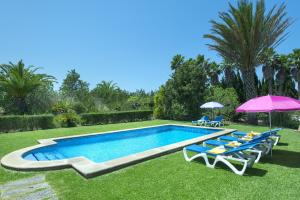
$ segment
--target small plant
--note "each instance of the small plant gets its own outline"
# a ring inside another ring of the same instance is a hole
[[[66,113],[58,114],[59,115],[55,116],[54,121],[57,126],[64,127],[74,127],[80,124],[81,123],[81,119],[80,116],[77,115],[75,111],[68,110],[70,111]]]

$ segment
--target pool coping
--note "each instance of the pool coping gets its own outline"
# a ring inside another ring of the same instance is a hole
[[[235,129],[229,129],[209,127],[198,126],[178,124],[162,124],[164,125],[159,125],[135,128],[119,130],[109,131],[98,133],[83,134],[71,136],[59,137],[46,139],[42,139],[38,140],[39,144],[21,149],[17,150],[6,155],[1,159],[1,165],[7,168],[16,170],[25,171],[35,171],[50,170],[67,168],[72,167],[78,172],[85,177],[88,178],[107,173],[115,170],[147,160],[152,158],[157,157],[173,152],[180,150],[184,147],[192,144],[199,143],[205,140],[221,136],[236,131]],[[169,126],[167,125],[175,126],[179,126],[197,128],[202,128],[218,130],[223,130],[218,132],[217,132],[176,143],[148,150],[134,154],[100,163],[96,163],[84,157],[78,157],[66,159],[59,160],[43,161],[35,161],[27,160],[23,159],[22,155],[31,150],[51,145],[56,144],[55,140],[59,140],[63,139],[81,137],[103,134],[116,133],[132,130],[136,130],[164,126]]]

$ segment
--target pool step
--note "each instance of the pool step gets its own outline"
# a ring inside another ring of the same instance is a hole
[[[39,161],[43,161],[50,160],[43,154],[45,153],[34,153],[33,156]]]
[[[48,160],[56,160],[57,158],[51,153],[43,153],[47,159]]]
[[[52,160],[56,160],[65,159],[66,157],[60,153],[57,152],[49,153],[46,152],[44,153],[39,152],[37,153],[30,154],[26,156],[26,159],[33,160],[43,161]]]
[[[24,157],[26,160],[30,160],[34,161],[38,159],[32,154],[29,154]]]
[[[56,160],[57,159],[65,159],[66,157],[62,154],[58,152],[54,151],[56,152],[53,152],[53,154]]]

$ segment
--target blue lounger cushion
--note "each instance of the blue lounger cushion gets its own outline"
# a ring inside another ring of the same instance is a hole
[[[229,142],[227,142],[216,140],[208,140],[204,142],[206,145],[216,146],[225,145]]]
[[[200,145],[192,144],[194,145],[190,145],[185,148],[186,150],[199,153],[205,153],[210,155],[214,155],[215,156],[219,154],[213,154],[206,151],[208,151],[212,149],[213,148],[205,147]],[[236,147],[226,151],[223,153],[221,154],[223,155],[227,155],[237,152],[246,150],[255,146],[257,144],[246,144],[248,145],[244,145],[240,147]]]
[[[190,145],[186,147],[186,150],[195,152],[202,153],[207,151],[211,149],[211,148],[198,145],[194,144],[192,145]]]
[[[255,146],[257,144],[253,143],[250,143],[252,144],[243,145],[239,147],[233,148],[230,150],[224,152],[223,154],[225,155],[229,155],[233,153],[246,150],[251,148]]]
[[[222,140],[231,141],[246,142],[242,140],[241,140],[238,138],[230,136],[220,136],[218,139]]]
[[[244,132],[242,132],[236,131],[238,132],[233,132],[232,134],[237,136],[242,137],[246,135],[248,133]]]
[[[244,132],[237,131],[235,132],[234,132],[231,134],[241,137],[245,136],[248,132]],[[276,129],[272,129],[271,132],[273,134],[277,134],[278,131],[282,130],[282,128],[274,128]],[[267,132],[269,132],[268,130]]]

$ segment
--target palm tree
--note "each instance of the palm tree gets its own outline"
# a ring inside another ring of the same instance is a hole
[[[38,74],[35,72],[39,69],[33,66],[25,67],[25,66],[21,59],[17,64],[10,63],[8,64],[4,64],[0,65],[0,89],[12,98],[16,105],[18,109],[19,113],[23,114],[27,112],[26,97],[32,92],[39,87],[46,83],[53,82],[55,81],[55,78],[46,74]]]
[[[234,87],[234,84],[233,86],[235,79],[234,81],[235,77],[234,68],[234,64],[230,63],[226,61],[223,61],[221,64],[221,69],[224,71],[224,75],[226,87]]]
[[[294,52],[289,55],[290,60],[291,72],[291,73],[295,81],[297,82],[298,86],[298,99],[300,99],[300,49],[295,49],[292,51]]]
[[[103,102],[103,103],[107,104],[111,104],[111,103],[115,102],[116,99],[114,98],[117,98],[117,94],[120,90],[116,83],[115,83],[112,81],[101,81],[101,83],[97,84],[95,88],[93,89],[91,93],[96,97],[99,97]]]
[[[206,70],[208,75],[210,79],[211,85],[213,85],[214,86],[219,84],[220,83],[219,81],[219,77],[218,77],[221,72],[220,66],[215,62],[209,62],[206,66],[207,69]]]
[[[276,70],[277,71],[276,75],[276,79],[277,85],[276,83],[277,93],[279,95],[285,95],[286,91],[285,90],[289,75],[290,75],[289,69],[289,65],[288,58],[287,56],[282,54],[283,55],[279,55],[277,59]]]
[[[264,56],[264,63],[262,67],[263,75],[265,80],[266,80],[268,87],[268,94],[272,95],[273,94],[274,80],[275,70],[278,60],[278,56],[272,48],[267,50],[266,49]]]
[[[262,58],[265,50],[269,48],[274,48],[286,38],[287,34],[283,34],[292,22],[291,19],[286,17],[286,7],[284,3],[277,8],[277,6],[272,7],[270,11],[266,13],[265,4],[265,0],[258,0],[255,7],[253,3],[247,0],[239,0],[236,7],[229,3],[229,12],[220,12],[219,17],[222,22],[218,22],[213,20],[211,22],[212,25],[211,34],[204,35],[204,37],[210,39],[215,43],[207,45],[213,50],[217,51],[223,58],[231,63],[235,63],[237,67],[241,70],[243,81],[245,87],[246,99],[251,99],[257,95],[257,91],[255,85],[255,78],[254,80],[255,69],[258,65],[263,64]],[[248,120],[255,123],[257,122],[255,115],[249,116]]]

